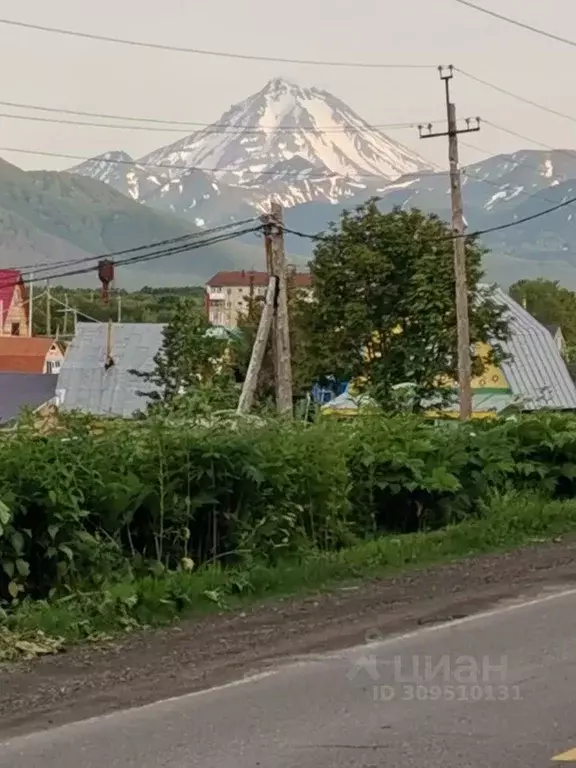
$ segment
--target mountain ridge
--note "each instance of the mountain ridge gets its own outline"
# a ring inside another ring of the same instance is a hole
[[[258,215],[267,209],[271,197],[285,206],[286,225],[312,235],[322,230],[345,208],[352,208],[371,197],[379,197],[381,210],[416,207],[450,221],[449,176],[363,120],[337,97],[319,88],[299,86],[276,77],[255,93],[230,107],[218,121],[136,159],[122,150],[111,151],[69,170],[74,174],[102,182],[131,199],[135,206],[174,216],[197,230]],[[495,155],[462,168],[462,183],[466,220],[470,231],[492,228],[538,214],[576,194],[576,152],[569,150],[522,150],[512,153]],[[482,241],[494,252],[487,258],[488,278],[506,282],[518,272],[567,275],[576,288],[576,220],[569,206],[557,212],[486,236]],[[311,242],[304,238],[287,238],[292,257],[304,259],[310,254]]]

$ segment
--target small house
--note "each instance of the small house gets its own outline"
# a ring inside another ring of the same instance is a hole
[[[28,301],[27,290],[20,271],[12,269],[0,269],[0,335],[17,336],[30,336]]]
[[[53,339],[42,337],[15,336],[0,336],[0,372],[11,373],[46,374],[58,374],[64,357],[63,351],[59,343]]]

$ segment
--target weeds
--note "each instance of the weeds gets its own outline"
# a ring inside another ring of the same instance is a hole
[[[570,500],[576,493],[576,419],[570,416],[542,415],[484,424],[433,424],[415,416],[375,417],[348,422],[324,421],[311,425],[278,421],[214,423],[209,427],[173,425],[158,419],[100,425],[96,431],[88,420],[67,417],[55,433],[40,435],[24,427],[0,441],[0,596],[10,621],[14,615],[30,631],[40,615],[46,632],[56,637],[62,616],[66,616],[66,637],[89,639],[111,626],[125,629],[171,619],[188,611],[221,609],[245,598],[337,578],[351,578],[377,567],[394,567],[429,560],[436,549],[462,554],[463,540],[475,551],[525,537],[576,524],[570,501],[565,522],[560,521],[555,501]],[[545,497],[546,504],[511,504],[512,513],[501,508],[504,500],[517,495]],[[69,605],[76,618],[70,623]]]

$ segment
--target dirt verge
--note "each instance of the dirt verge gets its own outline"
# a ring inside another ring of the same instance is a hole
[[[244,611],[193,620],[168,629],[133,634],[116,643],[100,647],[80,647],[60,656],[43,658],[28,665],[0,669],[0,739],[167,698],[226,682],[291,656],[333,650],[363,642],[368,632],[377,631],[380,636],[410,630],[422,624],[443,621],[485,609],[500,601],[538,593],[547,587],[576,584],[576,537],[559,542],[536,545],[500,555],[473,558],[450,565],[434,567],[390,579],[366,582],[359,587],[345,587],[307,599],[289,599],[252,606]]]

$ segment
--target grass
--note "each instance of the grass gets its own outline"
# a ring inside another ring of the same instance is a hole
[[[37,632],[37,654],[56,650],[49,639],[60,638],[65,643],[100,640],[142,627],[161,626],[179,619],[215,611],[230,610],[244,604],[276,597],[307,594],[344,584],[396,574],[407,570],[455,560],[484,553],[493,553],[576,531],[576,500],[555,501],[534,497],[511,495],[496,498],[483,518],[467,521],[436,532],[383,537],[369,541],[364,541],[335,553],[315,553],[297,561],[284,561],[273,567],[256,564],[239,569],[223,569],[216,566],[206,567],[196,572],[174,572],[158,578],[151,576],[112,584],[95,592],[79,592],[49,601],[24,603],[6,619],[6,626],[15,638],[28,638],[24,645],[30,655],[35,655],[29,646]]]

